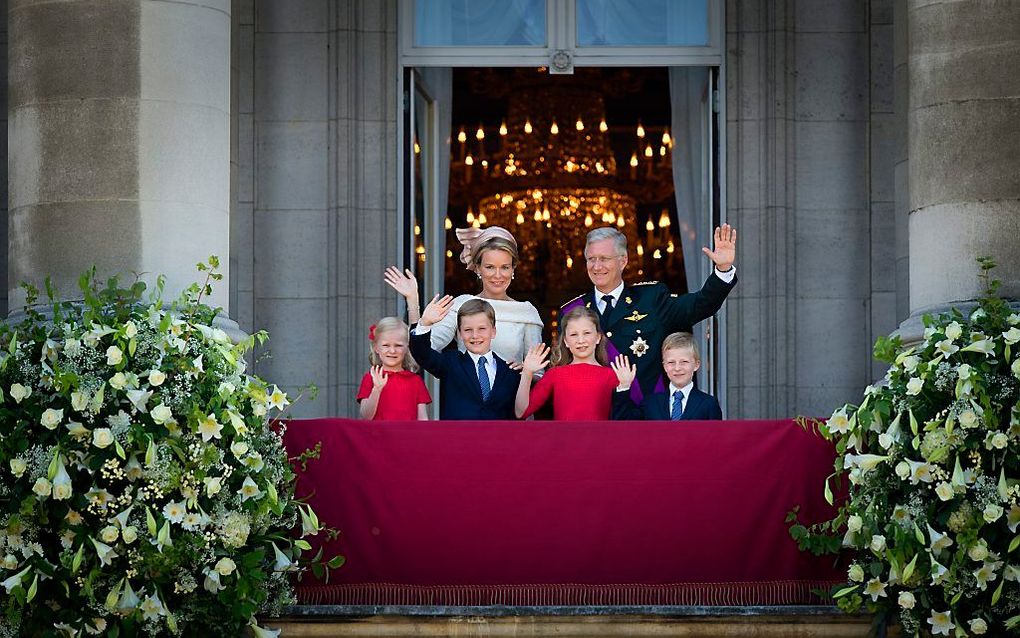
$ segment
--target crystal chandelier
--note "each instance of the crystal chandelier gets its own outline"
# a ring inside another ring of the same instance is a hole
[[[497,225],[510,229],[519,242],[521,259],[518,276],[533,282],[535,277],[563,276],[580,281],[584,274],[583,253],[586,233],[594,227],[613,225],[627,236],[632,259],[640,258],[645,252],[637,216],[639,203],[657,203],[672,196],[672,140],[665,128],[653,143],[652,132],[641,125],[629,129],[631,155],[620,169],[611,136],[621,133],[606,122],[605,94],[623,88],[597,69],[589,69],[573,82],[531,70],[517,70],[512,83],[485,87],[494,93],[505,93],[508,113],[496,131],[479,125],[472,135],[461,127],[452,146],[451,201],[468,206],[467,222],[476,226]]]

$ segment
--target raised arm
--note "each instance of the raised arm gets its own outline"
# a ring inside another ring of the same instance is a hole
[[[529,348],[522,365],[519,385],[515,400],[515,413],[518,418],[522,418],[539,407],[544,403],[545,398],[540,398],[540,392],[535,395],[536,403],[533,410],[528,410],[531,406],[531,384],[536,372],[545,368],[549,363],[548,358],[550,349],[543,344],[538,344]]]
[[[360,414],[363,419],[369,420],[373,419],[377,410],[379,398],[383,389],[388,381],[388,377],[384,374],[381,366],[372,366],[370,372],[373,384],[372,390],[368,397],[361,400],[359,407]]]
[[[453,298],[448,295],[441,298],[437,294],[423,312],[420,321],[410,333],[409,347],[411,354],[418,363],[426,370],[438,378],[444,378],[446,371],[445,362],[440,352],[436,351],[431,345],[430,338],[430,330],[433,324],[446,316],[452,306]]]
[[[420,311],[418,287],[418,283],[414,275],[410,269],[405,269],[403,273],[394,266],[390,266],[384,272],[384,281],[399,294],[405,298],[408,311],[408,323],[413,324],[417,323],[421,316]]]

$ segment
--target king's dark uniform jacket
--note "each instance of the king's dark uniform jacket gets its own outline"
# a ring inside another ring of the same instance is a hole
[[[664,390],[662,379],[661,346],[665,337],[674,332],[691,330],[695,324],[713,315],[719,310],[730,291],[736,283],[736,278],[730,283],[723,282],[713,271],[700,290],[682,295],[673,294],[662,282],[650,282],[625,286],[608,319],[606,333],[609,338],[608,353],[611,360],[619,353],[626,354],[637,369],[636,383],[632,385],[632,397],[639,406],[644,397]],[[579,305],[584,305],[598,312],[593,290],[566,303],[560,312],[565,313]]]
[[[409,343],[410,353],[422,367],[440,380],[440,420],[515,420],[515,400],[521,374],[511,369],[500,357],[491,352],[496,364],[496,373],[488,399],[482,398],[477,371],[470,355],[458,350],[436,351],[431,346],[431,337],[428,332],[417,336],[412,328]]]

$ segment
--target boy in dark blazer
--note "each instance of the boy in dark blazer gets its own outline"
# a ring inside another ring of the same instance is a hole
[[[669,381],[666,392],[645,396],[640,406],[635,405],[628,390],[618,389],[614,398],[614,418],[621,420],[722,420],[721,408],[714,397],[694,387],[693,375],[700,367],[700,357],[693,335],[687,332],[672,333],[664,339],[662,347],[662,359],[664,371]]]
[[[496,334],[494,308],[483,299],[471,299],[461,306],[457,315],[458,334],[467,351],[437,351],[432,348],[429,333],[431,326],[443,319],[453,305],[453,297],[447,295],[440,299],[437,295],[424,310],[418,324],[411,332],[409,345],[412,356],[422,367],[440,380],[440,420],[515,420],[514,406],[520,375],[491,350],[491,343]]]

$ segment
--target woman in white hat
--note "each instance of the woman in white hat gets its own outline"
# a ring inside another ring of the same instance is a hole
[[[483,298],[492,305],[496,314],[496,335],[492,342],[492,350],[508,363],[520,364],[531,347],[542,342],[543,323],[537,310],[530,302],[513,300],[506,292],[514,276],[514,271],[519,262],[517,243],[512,234],[502,227],[456,229],[456,235],[464,247],[459,259],[480,279],[481,291],[474,295],[461,295],[455,298],[452,309],[443,320],[431,327],[431,342],[434,349],[441,350],[457,337],[457,312],[462,304],[472,298]],[[416,323],[420,315],[417,282],[409,269],[402,273],[394,266],[385,271],[384,280],[407,300],[410,323]],[[463,352],[464,346],[458,339],[458,346]]]

